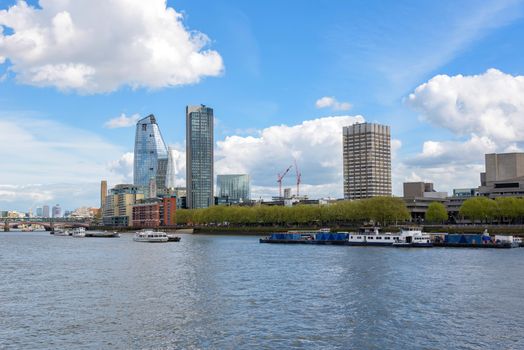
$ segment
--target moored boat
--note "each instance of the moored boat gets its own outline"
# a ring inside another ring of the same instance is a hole
[[[140,231],[136,232],[134,238],[132,239],[136,242],[158,243],[164,243],[169,241],[169,239],[166,233],[165,232],[149,230],[143,230],[145,231]]]
[[[181,239],[181,237],[174,235],[176,234],[171,233],[167,233],[168,241],[171,242],[179,242]]]
[[[76,227],[78,228],[73,228],[71,231],[71,235],[76,238],[82,238],[86,237],[85,228],[81,227]]]
[[[54,236],[70,236],[71,234],[68,230],[60,229],[56,229],[51,232]]]

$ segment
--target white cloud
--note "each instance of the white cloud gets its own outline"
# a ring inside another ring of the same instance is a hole
[[[119,159],[110,161],[108,165],[108,169],[112,172],[116,174],[120,175],[123,183],[133,183],[134,152],[125,152]]]
[[[470,76],[459,75],[455,76],[438,75],[416,88],[407,100],[407,104],[421,113],[421,120],[446,129],[456,135],[454,140],[428,140],[423,143],[421,152],[414,156],[406,158],[395,170],[402,181],[407,181],[412,177],[434,182],[437,188],[448,190],[460,187],[477,187],[480,183],[478,174],[484,170],[484,155],[488,153],[521,151],[524,136],[524,76],[513,76],[494,69],[490,69],[483,74]]]
[[[137,122],[140,118],[140,114],[134,114],[128,117],[123,113],[118,117],[114,118],[113,118],[108,121],[104,124],[105,127],[110,129],[115,128],[123,128],[135,126]]]
[[[364,121],[363,116],[336,116],[305,121],[300,124],[292,126],[282,125],[269,127],[260,131],[259,136],[228,136],[222,141],[217,142],[215,157],[215,174],[240,173],[247,173],[251,175],[254,199],[261,195],[266,198],[279,194],[275,175],[287,168],[296,158],[302,174],[302,187],[301,194],[341,197],[343,192],[342,171],[342,127]],[[295,175],[293,169],[283,181],[283,187],[292,187],[295,193]]]
[[[78,0],[73,1],[53,0],[40,0],[41,9],[30,6],[23,0],[8,9],[0,11],[0,24],[12,29],[14,33],[9,36],[0,31],[0,60],[8,59],[11,64],[10,70],[14,72],[21,83],[37,86],[52,86],[62,90],[73,90],[83,93],[112,92],[125,84],[134,88],[159,88],[196,83],[206,76],[217,76],[223,72],[223,62],[218,52],[206,48],[210,41],[205,34],[187,29],[182,22],[183,16],[170,7],[166,7],[166,0],[116,0],[112,1]]]
[[[345,111],[349,110],[352,106],[349,102],[341,102],[337,101],[335,97],[332,97],[326,96],[317,100],[315,104],[317,108],[331,108],[334,110],[341,111]]]
[[[467,135],[474,134],[483,137],[487,137],[496,142],[518,142],[524,140],[524,76],[513,76],[494,69],[490,69],[483,74],[471,76],[456,75],[456,76],[438,75],[416,88],[414,92],[408,96],[407,103],[421,113],[423,120],[447,129],[458,135]]]

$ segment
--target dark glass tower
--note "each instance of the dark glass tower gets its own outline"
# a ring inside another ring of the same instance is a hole
[[[187,192],[187,202],[188,208],[206,208],[214,204],[213,187],[214,176],[213,159],[213,147],[214,143],[213,138],[213,109],[202,105],[198,106],[186,106],[186,170]]]
[[[165,184],[167,167],[168,156],[167,149],[154,115],[150,115],[142,119],[137,122],[136,131],[134,153],[134,185],[148,188],[151,179],[155,179],[158,191],[165,188]]]

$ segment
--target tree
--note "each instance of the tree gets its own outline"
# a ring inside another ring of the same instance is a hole
[[[426,217],[426,221],[434,223],[441,223],[447,220],[448,219],[448,215],[447,211],[445,207],[442,203],[438,202],[433,202],[429,204],[428,209],[425,216]]]
[[[486,197],[474,197],[466,200],[461,206],[459,212],[462,216],[472,221],[473,222],[478,221],[483,222],[487,222],[492,219],[497,215],[497,203],[493,200]]]

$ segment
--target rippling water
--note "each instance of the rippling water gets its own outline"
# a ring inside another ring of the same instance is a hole
[[[524,249],[419,249],[259,244],[257,238],[195,235],[183,235],[180,243],[158,244],[134,243],[130,234],[117,239],[54,237],[46,233],[12,233],[0,233],[0,348],[27,349],[53,348],[72,349],[262,349],[444,349],[524,349],[524,268]]]

